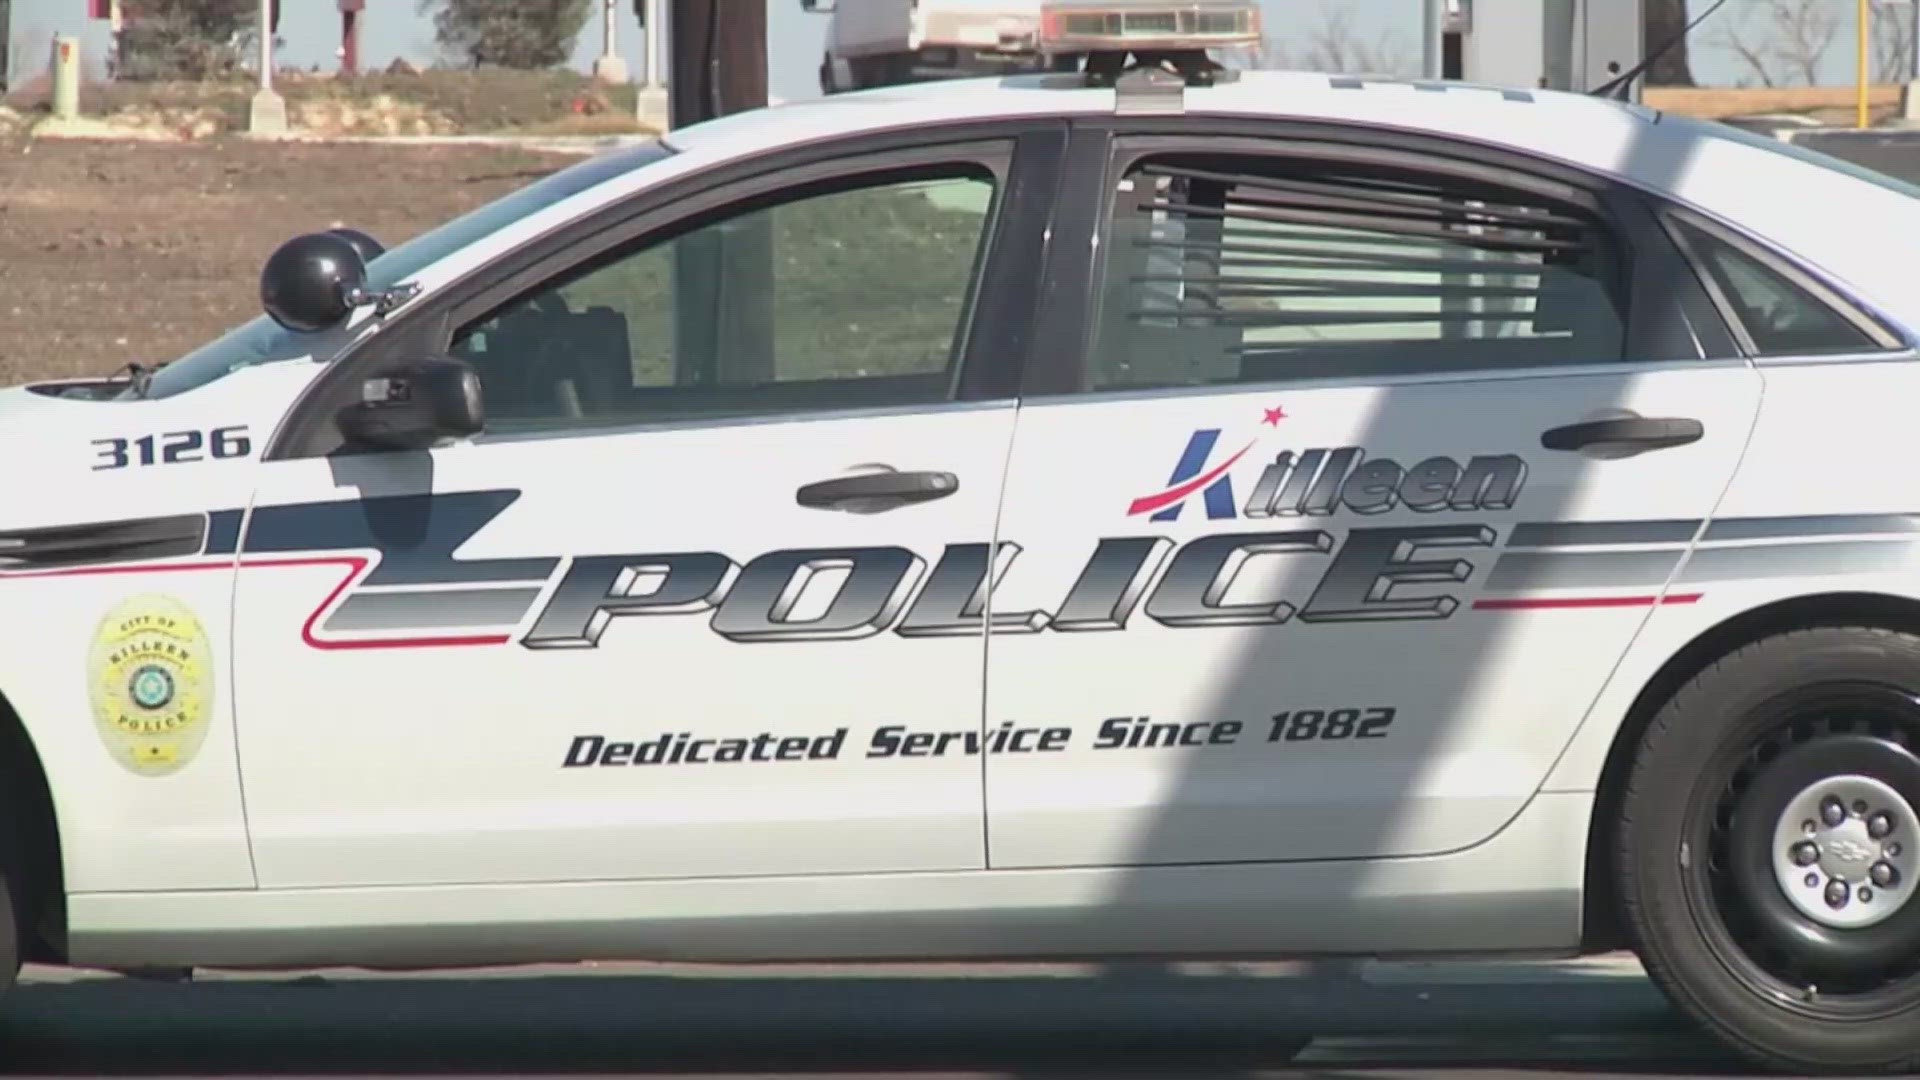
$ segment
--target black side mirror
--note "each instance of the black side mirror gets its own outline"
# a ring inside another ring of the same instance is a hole
[[[355,241],[338,233],[325,232],[300,235],[282,244],[268,259],[262,271],[260,286],[262,308],[280,325],[296,332],[317,332],[342,324],[365,295],[366,267]]]
[[[381,450],[416,450],[429,448],[444,439],[463,438],[481,433],[485,426],[483,396],[478,375],[468,363],[451,357],[435,357],[409,364],[396,372],[364,381],[361,402],[342,411],[337,420],[349,444]]]

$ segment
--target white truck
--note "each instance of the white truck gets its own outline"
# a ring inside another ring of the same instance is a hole
[[[1042,34],[1043,23],[1051,19],[1082,34],[1124,34],[1150,46],[1154,38],[1192,42],[1196,35],[1219,37],[1224,43],[1259,25],[1258,5],[1248,0],[801,0],[804,10],[831,15],[819,83],[826,94],[936,78],[1078,68],[1086,50],[1041,44],[1061,37],[1059,33]]]

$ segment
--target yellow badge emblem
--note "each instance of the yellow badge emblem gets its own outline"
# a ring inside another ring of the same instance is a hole
[[[110,611],[97,627],[88,661],[89,696],[96,727],[114,759],[140,776],[162,776],[176,771],[191,762],[205,740],[213,706],[211,645],[203,627],[188,608],[168,596],[148,595],[131,598]]]

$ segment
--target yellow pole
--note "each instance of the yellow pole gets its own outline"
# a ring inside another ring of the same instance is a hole
[[[1869,128],[1870,51],[1869,47],[1870,27],[1870,0],[1858,0],[1857,65],[1857,128],[1863,129]]]

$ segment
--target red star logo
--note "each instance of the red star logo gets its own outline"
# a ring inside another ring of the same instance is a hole
[[[1264,418],[1263,422],[1267,425],[1277,427],[1279,422],[1283,419],[1287,418],[1282,406],[1264,409]]]

